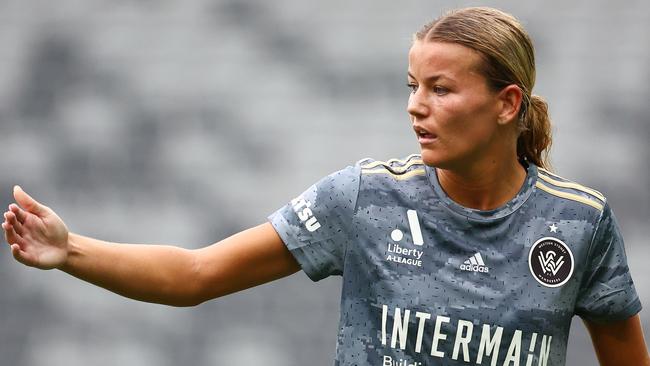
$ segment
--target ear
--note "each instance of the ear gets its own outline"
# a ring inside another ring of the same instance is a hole
[[[519,113],[523,96],[522,90],[516,84],[511,84],[501,90],[498,95],[499,104],[500,108],[498,116],[498,123],[501,125],[505,125],[518,118]]]

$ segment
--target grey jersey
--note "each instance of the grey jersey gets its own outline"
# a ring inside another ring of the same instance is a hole
[[[375,161],[368,159],[326,177],[268,218],[307,275],[315,281],[333,275],[343,275],[339,331],[335,365],[421,366],[426,365],[564,365],[568,333],[572,316],[577,315],[596,322],[605,322],[628,318],[642,309],[628,270],[622,239],[612,211],[599,192],[556,176],[531,164],[527,168],[527,179],[517,196],[499,209],[484,211],[465,208],[449,199],[439,184],[435,169],[424,165],[419,155],[412,155],[403,160]]]

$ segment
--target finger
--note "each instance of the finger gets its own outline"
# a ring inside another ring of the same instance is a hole
[[[18,244],[12,244],[11,247],[11,251],[14,258],[19,262],[26,265],[30,265],[33,263],[33,259],[30,254],[22,250]]]
[[[8,232],[7,231],[8,223],[4,222],[1,225],[3,229],[5,240],[10,246],[11,244]]]
[[[9,205],[9,210],[15,214],[18,221],[22,224],[24,224],[27,217],[27,213],[21,208],[17,205],[13,203]]]
[[[16,185],[13,191],[14,197],[16,201],[21,207],[30,212],[40,217],[46,216],[47,211],[46,207],[41,204],[25,192],[24,192],[20,186]]]
[[[22,236],[23,232],[23,228],[21,223],[17,220],[16,215],[12,212],[5,212],[4,215],[5,221],[12,225],[16,233]]]
[[[3,230],[4,228],[6,241],[11,245],[13,244],[17,244],[18,242],[21,238],[15,231],[12,225],[7,222],[3,222],[2,225]]]

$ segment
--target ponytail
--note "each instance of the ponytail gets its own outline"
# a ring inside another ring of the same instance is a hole
[[[532,94],[529,105],[525,109],[522,118],[522,129],[517,141],[517,154],[521,160],[525,160],[545,169],[550,169],[549,156],[550,148],[552,141],[551,121],[548,112],[548,104],[542,97]]]

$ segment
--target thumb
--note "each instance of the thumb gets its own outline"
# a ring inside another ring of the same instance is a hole
[[[38,202],[29,195],[19,186],[15,185],[13,190],[13,194],[15,199],[18,204],[26,210],[40,217],[46,216],[47,212],[47,208],[43,205]]]

